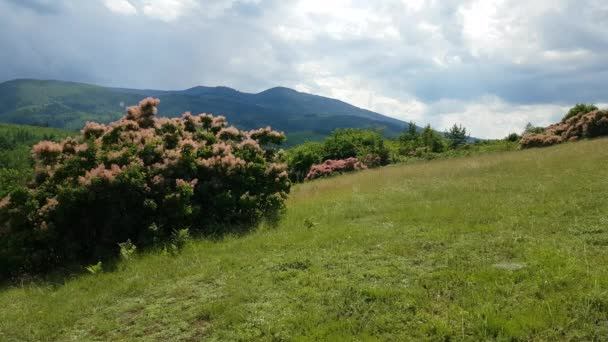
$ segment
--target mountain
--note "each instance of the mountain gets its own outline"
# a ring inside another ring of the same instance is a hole
[[[123,115],[125,106],[136,104],[141,99],[148,96],[158,97],[161,101],[159,111],[161,115],[172,117],[179,116],[186,111],[194,113],[209,113],[217,115],[225,115],[230,123],[242,129],[251,129],[269,125],[275,129],[285,131],[288,136],[288,143],[292,145],[307,140],[317,140],[327,135],[336,128],[382,128],[386,136],[395,136],[407,126],[404,122],[330,98],[299,92],[292,89],[281,87],[272,88],[256,94],[246,93],[227,87],[209,87],[199,86],[179,91],[115,88],[79,83],[50,80],[19,79],[0,83],[0,122],[72,129],[80,129],[86,121],[111,122]]]

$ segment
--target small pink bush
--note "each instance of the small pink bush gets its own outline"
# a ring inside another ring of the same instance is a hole
[[[351,157],[346,159],[338,160],[327,160],[320,164],[313,165],[307,175],[305,181],[313,180],[314,179],[329,176],[338,173],[349,172],[367,169],[367,166],[361,162],[356,158]]]

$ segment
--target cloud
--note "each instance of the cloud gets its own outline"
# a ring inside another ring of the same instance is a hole
[[[133,15],[137,14],[137,9],[127,0],[104,0],[104,5],[111,11],[118,14],[125,15]]]
[[[60,0],[0,0],[0,13],[8,13],[0,21],[0,81],[20,77],[53,78],[127,87],[181,89],[197,85],[227,85],[244,91],[255,92],[280,85],[332,97],[400,119],[432,124],[443,130],[457,121],[468,127],[474,136],[499,137],[529,121],[539,125],[559,118],[567,107],[578,102],[607,102],[603,81],[608,75],[608,5],[603,0],[390,0],[374,1],[352,0],[100,0],[90,1]]]
[[[173,21],[184,15],[196,5],[195,1],[185,0],[146,0],[143,4],[142,10],[145,15],[151,18],[169,22]]]
[[[529,105],[522,105],[510,104],[495,96],[484,96],[473,102],[467,103],[456,101],[441,101],[432,105],[430,110],[434,113],[430,116],[435,127],[446,129],[455,124],[463,125],[477,138],[491,138],[504,137],[513,132],[520,133],[528,122],[538,126],[545,126],[559,121],[568,110],[568,106],[547,104]]]
[[[34,11],[42,15],[55,14],[60,13],[64,7],[63,1],[43,0],[4,0],[7,2],[14,5],[14,6]]]

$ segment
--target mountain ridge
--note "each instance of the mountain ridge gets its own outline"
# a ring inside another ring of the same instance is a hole
[[[373,128],[380,129],[388,136],[396,136],[407,126],[405,122],[335,99],[302,92],[286,87],[278,86],[256,93],[248,93],[224,86],[196,86],[182,90],[163,90],[110,87],[78,82],[54,80],[44,80],[24,78],[7,81],[0,84],[0,122],[73,129],[80,129],[85,121],[109,122],[118,119],[124,112],[126,106],[135,104],[144,97],[151,96],[160,98],[161,102],[159,109],[161,115],[171,117],[179,116],[186,111],[197,113],[203,112],[218,115],[225,115],[230,123],[242,129],[250,129],[262,126],[269,126],[287,133],[290,145],[304,141],[321,139],[336,128]]]

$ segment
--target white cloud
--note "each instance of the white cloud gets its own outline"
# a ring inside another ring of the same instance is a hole
[[[506,32],[504,32],[500,18],[504,18],[505,13],[499,13],[499,6],[505,1],[501,0],[477,0],[465,6],[460,7],[459,13],[462,17],[462,33],[468,41],[473,55],[478,56],[483,53],[491,53],[495,51],[497,47],[504,43]]]
[[[193,10],[198,5],[192,0],[144,0],[143,5],[143,13],[150,18],[156,19],[167,22],[171,22]]]
[[[188,16],[199,19],[204,18],[207,20],[211,18],[214,19],[220,17],[224,14],[236,4],[257,5],[262,0],[206,0],[202,1],[198,0],[133,0],[141,3],[142,12],[149,18],[163,21],[168,23],[173,22],[180,18]]]
[[[281,39],[285,41],[314,41],[315,34],[312,30],[303,28],[293,27],[283,25],[279,25],[274,29],[274,34]]]
[[[310,92],[320,95],[338,99],[356,106],[376,112],[405,121],[413,121],[422,122],[427,109],[425,104],[412,97],[396,98],[387,96],[361,78],[353,75],[347,76],[336,76],[324,68],[323,64],[311,63],[306,63],[297,67],[302,79],[309,80],[305,83],[299,83],[293,86],[299,91]]]
[[[137,9],[127,0],[104,0],[104,4],[106,8],[115,13],[122,15],[137,15]]]
[[[472,136],[480,138],[497,138],[504,137],[513,132],[520,133],[528,122],[540,126],[545,126],[557,122],[567,111],[569,107],[565,106],[549,104],[525,105],[510,104],[495,96],[485,96],[471,102],[453,101],[442,101],[431,106],[429,111],[432,116],[432,122],[437,129],[444,130],[455,124],[460,124],[466,127],[468,131]]]
[[[405,6],[407,10],[413,12],[417,12],[421,10],[426,4],[428,0],[402,0],[403,5]]]
[[[286,33],[280,36],[289,40],[299,40],[293,38],[312,37],[327,37],[337,40],[364,39],[394,40],[399,38],[399,30],[383,12],[374,8],[373,4],[361,6],[350,0],[298,0],[293,7],[289,7],[283,17],[279,32]]]
[[[568,2],[561,0],[538,0],[534,1],[522,0],[475,0],[459,5],[458,14],[462,28],[462,34],[471,53],[474,57],[487,57],[505,60],[517,64],[525,64],[542,58],[542,36],[544,32],[538,30],[538,22],[546,15],[555,15],[564,10]]]
[[[591,51],[584,49],[578,49],[566,51],[550,50],[544,51],[542,55],[545,59],[552,61],[565,62],[579,61],[587,58],[592,55]]]

